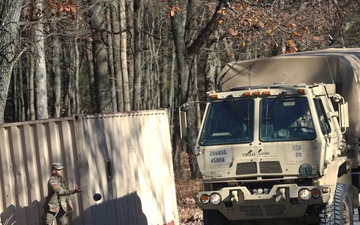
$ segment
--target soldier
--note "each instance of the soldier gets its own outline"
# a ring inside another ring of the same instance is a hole
[[[310,112],[308,109],[303,116],[299,118],[293,123],[288,127],[295,129],[293,128],[300,128],[296,131],[309,132],[314,132],[314,128],[313,123]]]
[[[43,225],[51,225],[56,218],[56,220],[58,225],[68,225],[68,213],[71,213],[74,209],[71,201],[69,196],[73,194],[82,192],[82,189],[77,187],[73,190],[68,190],[68,185],[66,180],[63,176],[63,167],[61,163],[52,163],[52,175],[49,180],[47,185],[48,187],[48,195],[46,198],[44,205],[44,220]]]

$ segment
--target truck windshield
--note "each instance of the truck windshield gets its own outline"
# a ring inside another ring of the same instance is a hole
[[[272,97],[261,99],[260,140],[265,142],[270,141],[297,140],[311,140],[316,138],[313,123],[312,116],[309,109],[308,101],[306,97],[298,96],[287,97],[283,95],[279,95],[278,97]]]
[[[254,107],[254,103],[253,99],[230,99],[223,101],[215,101],[210,104],[207,113],[201,133],[200,140],[200,145],[213,145],[230,144],[250,142],[253,141]]]

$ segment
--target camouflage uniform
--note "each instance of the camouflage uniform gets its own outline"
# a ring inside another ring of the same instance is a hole
[[[52,176],[48,181],[48,195],[46,198],[44,205],[44,225],[51,225],[56,218],[58,225],[68,225],[68,205],[73,205],[69,197],[74,191],[68,189],[68,185],[66,179],[63,177]],[[54,168],[58,164],[53,164]],[[60,163],[61,170],[63,168]]]

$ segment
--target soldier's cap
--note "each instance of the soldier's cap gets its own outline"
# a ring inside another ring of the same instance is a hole
[[[64,169],[63,165],[61,164],[63,163],[52,163],[52,168],[58,170]]]

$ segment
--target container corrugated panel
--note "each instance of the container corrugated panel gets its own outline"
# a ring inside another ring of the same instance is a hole
[[[5,124],[0,125],[0,204],[0,225],[13,224],[29,225],[40,224],[40,219],[43,213],[42,205],[47,194],[47,181],[51,174],[51,162],[61,162],[65,165],[64,175],[68,181],[70,189],[80,186],[85,189],[82,193],[70,196],[76,210],[70,216],[72,225],[147,225],[178,224],[178,217],[171,151],[169,124],[166,110],[147,111],[94,115],[77,115],[73,117]],[[103,197],[96,202],[93,198],[94,194],[99,194]]]

